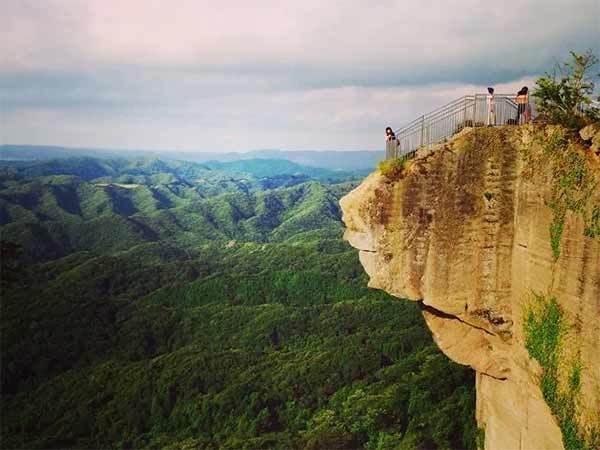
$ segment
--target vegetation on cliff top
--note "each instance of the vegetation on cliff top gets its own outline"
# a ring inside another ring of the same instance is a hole
[[[378,164],[378,168],[382,175],[383,175],[391,180],[397,180],[402,174],[406,164],[406,160],[402,158],[393,158],[391,159],[387,159],[382,161]]]
[[[600,109],[593,99],[595,84],[595,80],[600,74],[593,72],[598,61],[591,49],[582,54],[571,52],[571,60],[555,66],[553,73],[549,73],[537,79],[536,88],[532,94],[536,101],[539,116],[551,124],[558,124],[572,130],[577,131],[586,125],[600,120]],[[600,95],[596,100],[600,101]]]
[[[585,223],[584,234],[589,237],[600,237],[600,205],[589,205],[589,198],[599,182],[590,171],[584,155],[576,149],[574,143],[577,139],[574,133],[584,126],[600,120],[600,109],[593,99],[596,74],[591,74],[599,59],[589,50],[581,55],[571,51],[572,60],[556,66],[553,74],[547,74],[536,81],[536,88],[532,95],[536,100],[539,116],[551,124],[557,124],[561,127],[535,132],[533,141],[543,149],[544,164],[550,163],[552,170],[552,199],[547,203],[553,213],[553,220],[550,226],[550,241],[555,261],[559,258],[561,250],[561,240],[567,211],[583,215]]]

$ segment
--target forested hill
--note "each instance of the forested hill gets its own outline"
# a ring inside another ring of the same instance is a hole
[[[62,160],[3,163],[0,169],[2,385],[2,448],[406,448],[475,448],[473,372],[449,361],[435,347],[416,306],[366,288],[366,280],[356,254],[342,241],[338,199],[356,185],[356,174],[321,170],[312,172],[287,163],[199,164],[149,159],[143,160],[81,158]]]
[[[79,251],[90,251],[105,254],[127,249],[145,242],[168,242],[187,247],[214,240],[235,240],[256,242],[283,241],[298,234],[320,229],[338,232],[339,228],[339,209],[337,201],[341,193],[348,190],[349,184],[320,184],[301,172],[287,174],[288,167],[273,166],[271,177],[234,176],[231,172],[215,170],[197,164],[164,162],[160,160],[142,161],[107,161],[85,158],[72,160],[29,163],[6,169],[0,185],[0,219],[4,239],[21,245],[28,261],[49,260]]]

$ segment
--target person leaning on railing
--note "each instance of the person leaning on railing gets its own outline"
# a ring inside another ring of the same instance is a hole
[[[397,152],[398,142],[396,136],[391,127],[387,127],[385,131],[386,147],[386,159],[392,158],[397,156]]]
[[[528,87],[524,86],[521,90],[518,91],[516,99],[517,107],[517,124],[523,124],[528,122],[531,114],[530,114],[528,106],[529,104]]]

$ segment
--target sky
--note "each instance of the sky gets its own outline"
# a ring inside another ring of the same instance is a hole
[[[296,150],[381,150],[384,126],[398,127],[416,117],[463,95],[485,91],[486,86],[495,86],[497,93],[513,93],[567,57],[569,50],[600,52],[600,0],[530,0],[488,2],[469,0],[358,1],[308,0],[297,1],[245,0],[0,0],[0,143],[191,151],[240,151],[269,148]]]

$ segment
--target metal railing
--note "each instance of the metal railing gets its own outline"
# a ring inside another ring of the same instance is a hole
[[[409,158],[413,157],[417,149],[439,143],[467,127],[490,126],[525,123],[525,114],[518,107],[515,95],[493,95],[493,109],[490,106],[487,94],[477,94],[462,97],[416,119],[395,131],[397,141],[387,141],[386,146],[386,158]]]

